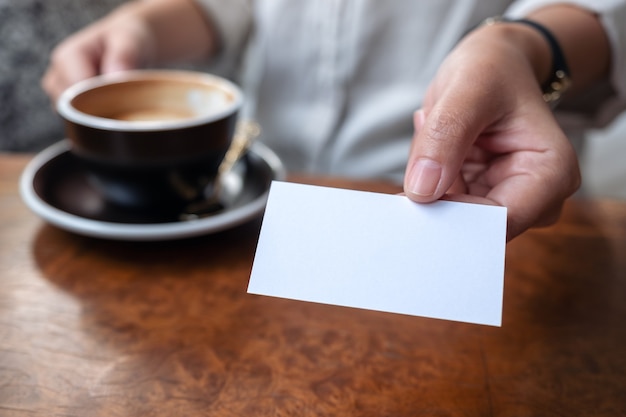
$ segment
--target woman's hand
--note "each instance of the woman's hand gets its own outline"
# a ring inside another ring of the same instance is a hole
[[[551,62],[545,41],[533,29],[517,24],[503,24],[486,27],[468,35],[449,56],[441,66],[427,93],[422,109],[416,112],[414,117],[415,133],[406,173],[404,188],[407,196],[417,202],[430,202],[441,198],[500,205],[508,208],[508,222],[507,239],[511,239],[531,227],[551,224],[557,219],[564,201],[577,190],[581,182],[576,153],[554,118],[550,108],[543,100],[538,80],[546,70],[544,66],[532,64],[541,60],[540,54],[547,55],[546,62]]]
[[[149,64],[153,53],[154,47],[149,28],[141,19],[136,19],[132,13],[126,13],[122,8],[108,17],[91,25],[69,37],[54,49],[51,55],[49,66],[42,80],[42,86],[53,101],[57,99],[61,92],[71,85],[81,80],[104,73],[138,68]]]
[[[212,24],[201,14],[193,0],[159,0],[143,1],[140,0],[124,4],[102,19],[97,21],[69,37],[56,47],[52,53],[49,66],[42,79],[42,86],[53,101],[69,86],[80,80],[104,73],[138,68],[179,61],[187,61],[209,56],[217,49],[217,36]]]

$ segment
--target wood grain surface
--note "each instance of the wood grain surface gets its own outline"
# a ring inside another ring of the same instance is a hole
[[[621,416],[626,414],[626,202],[573,200],[567,203],[561,221],[555,226],[526,233],[507,246],[503,325],[499,328],[390,314],[250,295],[246,291],[260,225],[259,219],[225,232],[183,241],[132,243],[82,237],[50,226],[31,213],[18,197],[17,180],[30,155],[0,154],[0,416],[9,416],[544,416]],[[292,176],[294,181],[387,192],[399,191],[387,184]]]

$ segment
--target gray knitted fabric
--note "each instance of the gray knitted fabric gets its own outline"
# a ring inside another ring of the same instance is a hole
[[[40,86],[40,80],[46,68],[51,50],[62,39],[105,14],[125,0],[0,0],[0,151],[36,151],[63,138],[62,125],[50,102]]]

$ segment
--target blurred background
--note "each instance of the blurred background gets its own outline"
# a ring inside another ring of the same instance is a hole
[[[47,65],[50,52],[55,45],[65,37],[107,13],[126,0],[0,0],[0,151],[35,152],[63,138],[62,126],[48,99],[41,89],[39,82]],[[583,173],[583,185],[580,194],[626,199],[626,137],[626,113],[607,128],[590,132],[581,157],[581,166]]]
[[[60,40],[98,18],[125,1],[118,0],[0,0],[0,151],[36,151],[59,140],[62,136],[62,126],[52,109],[52,105],[41,89],[39,81],[47,65],[50,51]]]
[[[606,128],[601,130],[594,130],[590,132],[584,145],[584,150],[580,158],[581,168],[583,175],[583,186],[581,192],[589,194],[617,198],[626,199],[626,112]]]

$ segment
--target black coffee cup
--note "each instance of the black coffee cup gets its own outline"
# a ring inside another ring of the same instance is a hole
[[[238,114],[243,102],[243,95],[239,87],[225,79],[214,75],[190,71],[148,70],[135,70],[94,77],[75,84],[62,94],[57,104],[58,112],[65,122],[66,134],[71,146],[71,151],[84,165],[94,186],[101,192],[107,201],[130,210],[145,210],[174,213],[182,207],[201,196],[203,190],[215,177],[217,169],[232,141]]]

